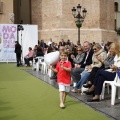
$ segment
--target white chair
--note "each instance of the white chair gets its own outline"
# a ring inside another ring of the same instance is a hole
[[[73,87],[74,87],[78,84],[76,82],[73,82]]]
[[[89,89],[84,87],[83,86],[82,84],[81,91],[82,95],[83,94],[85,90],[86,91]]]
[[[33,61],[32,70],[36,69],[35,57],[34,59],[33,57]]]
[[[33,60],[33,65],[32,70],[36,69],[36,71],[39,71],[40,65],[40,64],[44,58],[45,57],[41,56],[39,57],[35,57]],[[38,59],[37,63],[36,61],[35,63],[35,59]]]
[[[48,73],[48,69],[47,65],[44,61],[42,62],[43,61],[40,62],[41,68],[41,73],[46,74]]]
[[[115,104],[116,92],[117,87],[120,87],[120,83],[120,79],[117,73],[116,72],[116,77],[115,75],[114,81],[105,81],[103,85],[102,92],[100,98],[100,99],[104,99],[105,85],[106,84],[112,85],[111,86],[111,105],[114,105]],[[118,99],[120,99],[120,88],[118,90]],[[108,86],[107,85],[107,87],[108,87]]]
[[[111,104],[114,105],[115,104],[115,100],[117,88],[118,86],[118,99],[120,99],[120,76],[119,78],[118,74],[116,74],[116,77],[114,81],[114,84],[112,92],[112,97]]]

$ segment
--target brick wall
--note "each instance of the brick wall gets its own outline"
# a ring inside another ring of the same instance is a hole
[[[0,24],[5,24],[9,23],[9,13],[13,13],[13,0],[1,0],[2,3],[3,1],[3,14],[0,14]]]
[[[73,18],[71,10],[72,8],[77,6],[79,2],[79,0],[32,0],[32,23],[34,24],[38,24],[39,28],[39,39],[44,39],[46,42],[50,40],[48,39],[51,38],[56,42],[60,41],[60,39],[64,38],[65,40],[69,39],[75,43],[78,39],[78,30],[75,24],[75,19]],[[88,12],[80,31],[81,44],[83,41],[88,40],[92,42],[111,41],[115,40],[116,38],[116,34],[114,31],[114,0],[81,0],[80,2],[81,6],[86,8]]]

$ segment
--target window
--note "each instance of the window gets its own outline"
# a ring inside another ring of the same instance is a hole
[[[118,10],[118,3],[116,2],[115,1],[114,6],[115,12],[119,11]]]

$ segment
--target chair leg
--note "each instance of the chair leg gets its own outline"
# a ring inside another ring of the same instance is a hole
[[[36,65],[36,71],[39,71],[39,62],[37,62]]]
[[[118,99],[120,99],[120,87],[118,87]]]
[[[32,69],[33,71],[36,67],[35,60],[33,60]]]
[[[76,82],[73,82],[73,87],[74,87],[78,84]]]
[[[105,82],[103,85],[102,92],[100,98],[100,99],[104,99],[105,87]]]
[[[108,95],[110,93],[109,86],[111,85],[107,84],[107,89]]]
[[[116,86],[112,85],[112,89],[111,98],[111,105],[114,105],[115,104],[116,92]]]
[[[46,63],[43,63],[42,65],[42,69],[41,67],[42,71],[40,71],[44,74],[48,73],[47,72],[47,67]]]
[[[48,67],[45,62],[45,73],[48,74]]]
[[[44,74],[46,74],[46,66],[44,62]]]
[[[41,64],[41,73],[44,73],[44,66],[45,65]]]
[[[33,62],[32,69],[33,71],[35,67],[34,63]]]

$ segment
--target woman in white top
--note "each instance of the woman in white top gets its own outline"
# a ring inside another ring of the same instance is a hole
[[[86,100],[89,102],[93,102],[101,100],[100,99],[100,95],[102,91],[102,88],[104,81],[108,80],[106,81],[113,81],[116,75],[116,70],[120,70],[120,40],[116,42],[115,45],[115,49],[116,55],[114,59],[114,64],[110,66],[111,70],[112,71],[98,70],[98,71],[95,77],[94,82],[92,86],[86,94],[89,95],[94,93],[96,95],[91,99]]]

